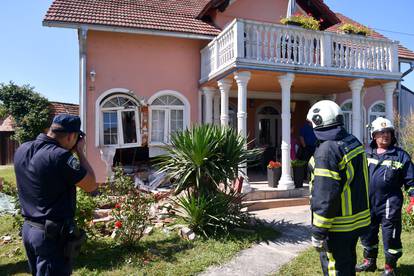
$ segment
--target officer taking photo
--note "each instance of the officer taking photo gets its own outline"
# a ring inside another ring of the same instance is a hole
[[[80,129],[81,122],[79,117],[67,114],[60,114],[55,116],[47,134],[41,134],[33,141],[24,143],[17,149],[14,159],[14,164],[22,215],[25,219],[22,231],[23,241],[32,275],[70,275],[72,271],[72,255],[74,246],[86,236],[78,231],[74,223],[74,218],[76,206],[76,185],[87,192],[95,191],[97,187],[95,175],[84,153],[85,142],[83,138],[84,134]]]

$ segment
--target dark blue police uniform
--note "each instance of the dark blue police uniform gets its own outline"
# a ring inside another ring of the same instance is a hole
[[[402,255],[401,230],[401,211],[403,203],[403,199],[402,186],[404,185],[410,196],[414,196],[414,167],[410,157],[405,151],[398,147],[391,145],[385,153],[378,155],[374,143],[372,143],[370,148],[367,152],[370,179],[369,188],[369,192],[371,208],[371,225],[368,233],[360,239],[364,247],[364,257],[376,259],[378,254],[378,239],[379,225],[382,224],[382,231],[386,263],[394,267],[397,261]]]
[[[76,207],[76,188],[75,184],[84,178],[87,172],[80,165],[78,158],[69,151],[59,146],[58,142],[44,134],[40,134],[35,140],[22,144],[15,153],[14,162],[22,214],[25,219],[23,227],[23,240],[30,266],[33,275],[70,275],[72,269],[71,264],[66,261],[63,255],[63,245],[59,238],[53,239],[45,234],[45,225],[47,221],[52,221],[57,228],[68,222],[73,221]]]

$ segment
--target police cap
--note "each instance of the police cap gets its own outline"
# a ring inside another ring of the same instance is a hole
[[[78,116],[73,115],[69,114],[59,114],[54,117],[54,118],[52,122],[51,128],[53,132],[57,132],[72,133],[74,132],[83,135],[84,133],[80,130],[81,122],[80,117]]]

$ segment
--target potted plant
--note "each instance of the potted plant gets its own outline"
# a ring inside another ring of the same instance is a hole
[[[302,27],[306,29],[315,30],[319,30],[320,26],[320,22],[315,19],[311,14],[306,15],[300,14],[296,14],[289,17],[280,19],[280,22],[285,25],[294,25]]]
[[[281,176],[281,163],[277,161],[270,161],[268,165],[267,166],[267,171],[268,183],[269,187],[277,187],[279,181]]]
[[[353,34],[367,36],[369,33],[370,35],[370,30],[367,28],[363,26],[352,24],[347,23],[339,27],[338,29],[344,33],[349,34]]]
[[[303,182],[305,178],[305,170],[307,163],[306,161],[302,160],[293,160],[292,159],[291,164],[293,171],[293,178],[295,186],[295,188],[298,188],[303,187]]]

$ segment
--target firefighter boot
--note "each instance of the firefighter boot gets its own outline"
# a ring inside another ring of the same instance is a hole
[[[395,270],[394,267],[389,264],[385,264],[384,272],[380,275],[383,276],[395,276],[397,275]]]
[[[357,264],[355,268],[355,271],[358,272],[372,272],[376,271],[377,267],[376,262],[376,258],[364,258],[363,263],[361,264]]]

